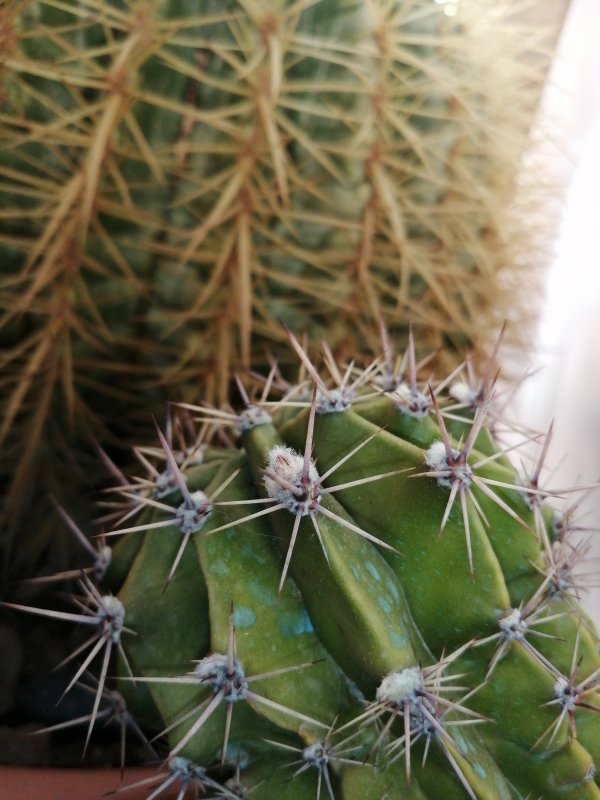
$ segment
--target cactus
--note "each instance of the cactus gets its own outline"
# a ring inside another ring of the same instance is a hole
[[[77,614],[15,605],[17,609],[95,627],[71,686],[95,659],[100,667],[94,708],[86,720],[90,739],[113,663],[121,676],[118,687],[141,722],[168,737],[169,754],[161,770],[146,780],[153,799],[177,783],[181,798],[190,786],[212,798],[410,798],[590,800],[600,797],[594,766],[600,758],[600,660],[594,628],[577,603],[581,588],[574,576],[582,547],[572,541],[573,507],[561,517],[541,479],[546,444],[529,476],[519,476],[493,437],[495,381],[489,370],[479,386],[463,381],[459,371],[443,381],[420,385],[411,342],[404,360],[395,360],[386,337],[382,355],[365,368],[340,364],[326,348],[324,370],[319,371],[297,340],[289,334],[301,364],[298,383],[284,380],[276,365],[249,395],[240,383],[241,407],[218,409],[206,404],[187,408],[201,423],[201,436],[188,445],[174,423],[160,438],[159,450],[139,453],[148,474],[117,486],[121,508],[112,503],[107,519],[118,519],[104,535],[119,538],[99,587],[84,576]],[[520,432],[518,446],[532,439]]]
[[[7,528],[4,564],[25,554],[22,529],[42,531],[52,517],[36,489],[56,495],[70,508],[95,479],[89,443],[92,435],[108,446],[142,437],[151,405],[157,415],[166,399],[191,399],[201,381],[206,399],[227,400],[231,371],[265,361],[265,348],[282,351],[281,318],[295,331],[309,327],[338,351],[374,347],[373,322],[381,312],[400,333],[399,319],[413,318],[425,347],[481,342],[481,332],[508,318],[522,323],[530,304],[517,302],[513,286],[535,256],[524,215],[517,219],[508,211],[543,70],[527,54],[540,53],[542,34],[513,26],[510,2],[462,0],[457,8],[427,0],[321,0],[317,2],[201,2],[88,0],[25,0],[4,4],[0,12],[0,235],[6,279],[0,287],[3,393],[1,436],[7,497],[2,506]],[[30,534],[29,563],[41,557],[47,538],[34,545]]]

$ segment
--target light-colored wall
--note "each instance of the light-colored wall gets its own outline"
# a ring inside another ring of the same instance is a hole
[[[544,145],[548,161],[557,181],[566,184],[564,202],[548,206],[550,215],[559,214],[554,256],[548,274],[541,320],[534,344],[532,368],[541,370],[524,383],[516,399],[515,414],[537,429],[545,429],[553,416],[557,420],[548,461],[556,466],[556,472],[549,480],[552,487],[566,486],[575,481],[583,483],[600,480],[600,47],[600,3],[596,0],[573,0],[558,47],[558,53],[543,102],[543,112],[550,120],[543,130],[553,141]],[[591,528],[600,527],[600,488],[591,493],[582,506],[582,524]],[[592,549],[586,570],[600,575],[600,532],[589,532]],[[584,605],[600,626],[600,588],[595,587],[584,596]],[[553,8],[553,3],[541,4]]]

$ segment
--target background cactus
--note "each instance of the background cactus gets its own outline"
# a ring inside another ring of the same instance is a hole
[[[325,334],[333,350],[353,352],[374,345],[372,322],[381,312],[399,334],[409,316],[420,329],[423,345],[478,343],[482,333],[506,318],[522,322],[530,305],[515,300],[514,283],[537,260],[526,215],[512,218],[509,208],[545,61],[539,45],[543,33],[510,25],[511,3],[462,0],[454,18],[430,0],[206,3],[23,0],[4,4],[0,12],[0,237],[5,278],[0,287],[3,405],[0,432],[5,487],[3,561],[17,575],[48,551],[49,493],[72,509],[96,478],[89,446],[91,434],[108,445],[144,436],[151,405],[158,414],[165,399],[190,399],[201,382],[205,398],[226,400],[232,369],[246,368],[282,343],[279,318],[293,328]]]
[[[97,627],[73,682],[95,657],[101,668],[95,708],[87,719],[90,738],[113,651],[122,648],[120,688],[141,720],[168,734],[170,754],[163,771],[148,779],[156,796],[173,784],[202,787],[208,796],[267,798],[503,798],[588,799],[600,797],[594,766],[600,757],[600,664],[596,633],[578,606],[572,571],[579,552],[569,532],[570,521],[553,511],[539,477],[545,448],[531,478],[519,477],[485,426],[492,418],[494,382],[488,377],[467,396],[459,375],[426,388],[417,384],[412,351],[396,364],[386,343],[383,356],[363,370],[337,363],[326,353],[327,370],[319,374],[297,341],[291,338],[306,378],[287,386],[274,367],[255,398],[238,411],[198,406],[203,437],[185,448],[181,436],[159,434],[163,458],[147,457],[148,476],[117,488],[125,506],[115,512],[123,521],[106,535],[121,535],[99,589],[87,578],[77,614],[62,616]],[[17,606],[25,611],[56,617],[56,611]],[[214,446],[236,435],[238,445]]]

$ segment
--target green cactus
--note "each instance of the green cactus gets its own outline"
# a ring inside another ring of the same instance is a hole
[[[590,800],[600,797],[594,766],[600,760],[600,660],[596,633],[576,601],[581,590],[572,576],[580,551],[569,535],[571,512],[562,518],[551,506],[552,493],[539,484],[545,446],[530,478],[518,476],[486,427],[493,418],[494,381],[489,376],[478,386],[446,381],[419,386],[413,350],[397,365],[386,342],[383,355],[363,370],[339,365],[326,350],[326,372],[319,373],[294,336],[290,339],[301,361],[301,381],[289,385],[274,366],[253,400],[242,392],[242,410],[194,407],[203,435],[187,447],[176,427],[159,434],[161,449],[139,454],[149,474],[117,487],[124,506],[110,512],[122,521],[105,536],[120,536],[99,589],[86,577],[78,613],[61,617],[97,627],[72,684],[95,657],[101,665],[94,710],[86,719],[90,739],[113,652],[118,649],[119,689],[147,728],[167,733],[170,753],[164,770],[146,780],[155,798],[173,784],[205,791],[209,797],[379,799],[384,798],[502,800]],[[56,612],[17,605],[18,609],[54,617]]]
[[[3,481],[7,490],[1,513],[7,526],[3,563],[36,562],[49,542],[47,536],[27,550],[20,532],[46,529],[52,516],[40,495],[54,494],[69,508],[96,479],[89,444],[92,435],[107,446],[143,438],[151,406],[158,415],[166,399],[191,399],[201,381],[206,399],[226,401],[232,371],[265,361],[265,348],[276,352],[284,341],[278,321],[325,336],[336,352],[374,347],[373,322],[381,312],[398,334],[409,317],[419,329],[424,348],[481,342],[481,333],[508,318],[516,321],[509,335],[520,335],[529,304],[515,299],[514,284],[535,256],[525,214],[514,218],[509,210],[546,59],[531,61],[527,55],[540,50],[541,33],[520,30],[511,22],[512,4],[491,0],[461,0],[456,17],[431,0],[207,1],[171,0],[13,0],[0,8],[0,242],[5,279],[0,286]]]

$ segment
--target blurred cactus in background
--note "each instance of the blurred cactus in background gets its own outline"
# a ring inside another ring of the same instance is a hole
[[[413,322],[424,353],[446,342],[462,355],[508,318],[509,336],[522,337],[530,303],[519,289],[539,260],[527,216],[511,213],[516,181],[546,62],[543,32],[513,25],[511,2],[461,0],[451,17],[445,5],[427,0],[330,0],[197,2],[166,0],[13,0],[0,9],[0,244],[3,252],[0,297],[3,564],[17,576],[57,551],[46,548],[57,521],[46,500],[53,494],[82,521],[86,519],[87,491],[99,483],[92,439],[111,447],[148,435],[149,412],[162,413],[164,399],[226,401],[232,375],[281,354],[282,322],[316,341],[324,335],[336,355],[359,354],[374,348],[379,314],[398,336]]]

